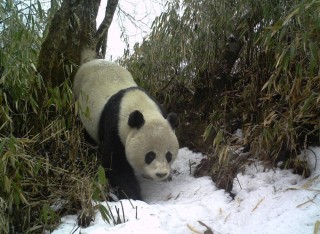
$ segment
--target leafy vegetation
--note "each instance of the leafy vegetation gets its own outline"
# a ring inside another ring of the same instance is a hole
[[[320,128],[319,115],[320,111],[319,40],[320,26],[319,22],[320,2],[315,0],[299,1],[274,1],[270,0],[258,1],[247,0],[235,1],[176,1],[167,4],[167,10],[155,20],[150,36],[140,45],[136,45],[132,54],[128,53],[121,63],[129,68],[140,84],[156,95],[171,109],[177,110],[181,117],[180,140],[183,146],[192,146],[207,152],[212,157],[201,166],[216,180],[226,179],[222,186],[230,191],[233,179],[243,164],[257,160],[261,160],[271,167],[281,160],[286,168],[291,168],[307,177],[309,173],[302,158],[297,157],[301,151],[311,145],[320,143]],[[235,139],[234,132],[241,128],[243,137],[241,143]],[[207,144],[193,139],[201,139],[201,135]],[[242,151],[232,150],[238,145]]]
[[[69,78],[60,87],[45,87],[43,78],[37,72],[36,67],[37,59],[42,43],[42,34],[46,32],[47,22],[55,12],[53,7],[48,10],[43,9],[44,4],[39,1],[21,2],[6,1],[0,3],[0,44],[1,48],[0,64],[1,68],[0,85],[0,204],[0,233],[41,233],[45,230],[53,230],[63,214],[72,213],[82,210],[79,219],[80,224],[86,225],[81,220],[87,214],[92,214],[95,208],[91,202],[93,200],[99,201],[108,183],[101,183],[101,177],[97,173],[99,162],[96,156],[96,151],[84,143],[81,124],[76,119],[76,106],[74,102]],[[65,70],[70,76],[74,67],[66,65]]]

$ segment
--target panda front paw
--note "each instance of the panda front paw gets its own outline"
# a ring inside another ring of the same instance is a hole
[[[122,185],[117,187],[118,193],[117,192],[119,200],[124,199],[141,200],[142,200],[142,197],[140,192],[140,188],[139,188],[132,186],[126,186]]]

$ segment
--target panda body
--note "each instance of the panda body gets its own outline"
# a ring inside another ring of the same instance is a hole
[[[100,59],[93,59],[93,51],[84,51],[82,55],[82,61],[85,61],[79,69],[75,77],[74,84],[74,95],[79,104],[79,112],[80,118],[88,134],[99,144],[102,156],[102,163],[105,168],[107,176],[111,185],[119,188],[119,198],[129,198],[141,200],[140,187],[136,178],[135,174],[141,174],[146,177],[156,180],[161,180],[165,179],[169,176],[171,164],[177,156],[179,144],[174,132],[177,122],[176,115],[172,114],[166,115],[160,105],[142,89],[138,87],[129,71],[119,65]]]
[[[119,91],[131,87],[137,87],[130,73],[122,67],[110,62],[105,61],[101,59],[95,59],[81,65],[75,77],[73,88],[75,98],[78,99],[80,110],[79,114],[82,122],[90,136],[98,143],[100,143],[98,135],[99,123],[102,111],[105,105],[108,101],[110,97]],[[108,75],[106,78],[106,71]]]

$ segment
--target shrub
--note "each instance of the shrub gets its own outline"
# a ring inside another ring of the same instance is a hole
[[[202,142],[196,142],[198,147],[214,157],[211,173],[233,162],[234,157],[230,146],[234,145],[234,134],[237,129],[241,129],[243,133],[242,144],[251,159],[259,159],[271,166],[280,161],[284,161],[286,167],[293,168],[308,176],[307,167],[295,157],[305,148],[313,144],[319,144],[320,125],[319,118],[320,87],[319,78],[319,19],[320,5],[318,1],[258,1],[245,0],[233,2],[227,1],[186,1],[173,1],[155,21],[150,36],[146,38],[141,45],[136,45],[133,54],[128,53],[122,61],[132,72],[137,81],[156,95],[171,109],[177,109],[185,124],[180,133],[180,139],[184,138],[182,144],[190,146],[190,142],[195,143],[194,137],[198,138],[202,135],[209,145],[203,146]],[[189,139],[185,139],[186,134],[190,135]],[[242,164],[249,162],[244,159]],[[201,133],[196,132],[203,128]]]

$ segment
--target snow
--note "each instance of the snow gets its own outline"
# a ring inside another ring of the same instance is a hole
[[[312,172],[310,178],[304,179],[288,170],[265,170],[262,166],[257,164],[247,167],[244,172],[238,174],[234,182],[233,192],[237,195],[233,199],[223,190],[217,189],[209,177],[193,178],[192,173],[195,167],[194,162],[198,163],[204,156],[200,154],[191,152],[186,148],[180,148],[178,158],[173,165],[172,181],[158,182],[141,179],[142,194],[145,201],[137,201],[121,200],[124,210],[125,222],[118,225],[109,224],[104,222],[98,210],[94,221],[86,228],[77,228],[77,215],[70,215],[62,218],[61,225],[52,233],[57,234],[73,233],[90,234],[104,233],[125,234],[133,233],[174,234],[203,233],[210,228],[214,234],[265,233],[275,234],[288,233],[293,234],[314,233],[315,224],[320,218],[320,147],[315,147],[304,152]],[[112,212],[116,216],[116,208],[120,210],[120,217],[123,221],[121,202],[109,202]]]

